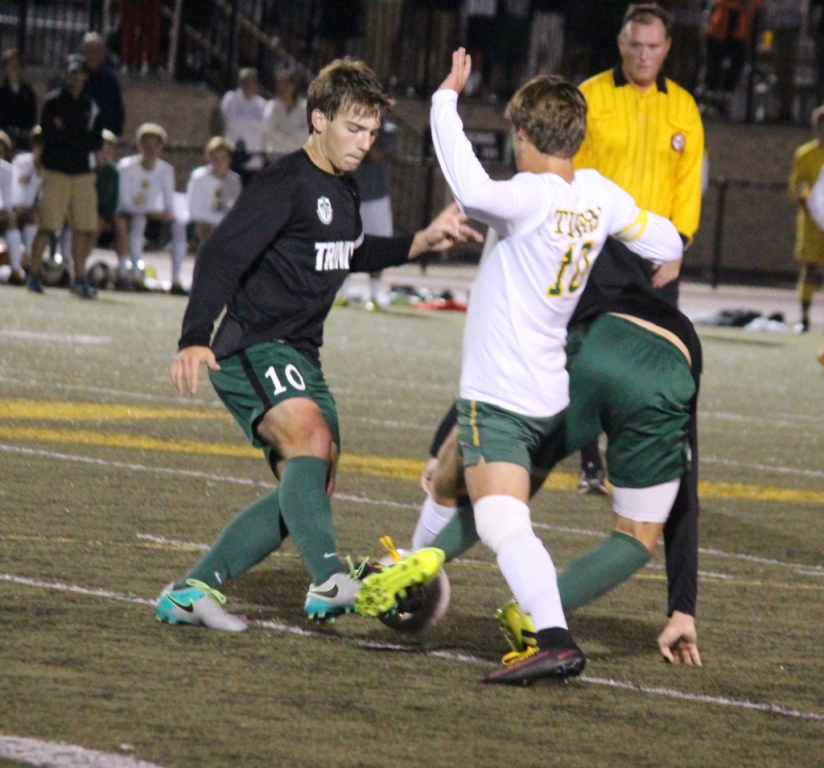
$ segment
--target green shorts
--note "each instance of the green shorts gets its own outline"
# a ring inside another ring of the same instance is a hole
[[[456,402],[458,414],[459,436],[459,445],[465,467],[475,466],[482,457],[485,462],[506,462],[521,466],[529,472],[534,467],[551,467],[565,455],[565,411],[547,418],[522,416],[506,409],[486,403],[459,398]]]
[[[219,360],[220,371],[209,371],[211,382],[222,401],[240,425],[253,445],[266,450],[268,460],[272,449],[259,439],[256,429],[266,412],[287,399],[298,397],[309,398],[319,406],[336,445],[340,448],[339,425],[335,402],[320,369],[291,347],[277,342],[265,342]]]
[[[608,437],[607,462],[610,481],[618,487],[645,488],[681,477],[689,465],[687,426],[690,416],[690,403],[697,390],[686,357],[674,344],[659,335],[625,319],[603,314],[586,328],[571,334],[568,346],[571,403],[567,411],[567,447],[570,453],[591,442],[604,430]]]

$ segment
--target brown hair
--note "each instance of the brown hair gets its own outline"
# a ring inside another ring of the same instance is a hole
[[[587,104],[583,95],[577,87],[558,76],[541,75],[532,79],[519,88],[506,107],[505,116],[516,130],[522,129],[539,152],[561,158],[571,158],[577,153],[586,133]]]
[[[650,3],[630,4],[627,9],[623,18],[621,29],[623,31],[629,23],[634,22],[645,25],[653,23],[655,19],[659,19],[662,23],[665,29],[666,37],[670,39],[673,21],[671,14],[657,3]]]
[[[307,100],[307,120],[311,129],[311,117],[314,110],[320,110],[329,120],[333,120],[341,111],[352,108],[358,116],[370,115],[382,119],[387,111],[394,107],[394,101],[385,92],[375,73],[363,62],[347,58],[335,60],[322,69],[309,85]]]

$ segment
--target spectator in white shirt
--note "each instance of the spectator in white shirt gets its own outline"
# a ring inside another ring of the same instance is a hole
[[[206,146],[205,153],[208,164],[197,168],[191,173],[187,188],[189,220],[195,224],[198,241],[201,243],[209,237],[237,199],[241,191],[241,180],[239,175],[229,169],[235,146],[225,138],[217,136],[211,139]]]
[[[186,252],[185,222],[176,220],[174,200],[174,168],[160,157],[167,139],[166,131],[159,125],[152,123],[145,123],[138,128],[136,136],[139,154],[123,158],[118,164],[119,180],[118,214],[115,221],[116,243],[118,258],[118,277],[115,287],[122,290],[145,290],[140,267],[143,254],[145,228],[150,218],[171,226],[173,243],[172,264],[172,286],[180,283],[180,267]],[[129,259],[131,260],[132,280],[128,276]]]
[[[281,70],[276,76],[276,97],[267,103],[265,114],[268,126],[266,141],[266,153],[274,160],[282,156],[301,149],[307,140],[309,131],[306,110],[307,100],[299,91],[299,76],[294,70]]]
[[[36,125],[30,134],[31,152],[21,152],[14,157],[11,164],[12,176],[11,195],[12,214],[5,237],[9,248],[9,256],[12,270],[8,284],[20,286],[27,284],[22,265],[23,247],[25,243],[26,254],[30,253],[37,230],[36,202],[42,181],[42,169],[41,158],[43,147],[42,129]]]
[[[253,68],[244,68],[239,71],[239,87],[225,94],[221,102],[224,137],[233,142],[239,155],[243,156],[241,174],[245,185],[264,164],[265,139],[268,129],[268,122],[265,115],[267,101],[258,92],[258,72]]]

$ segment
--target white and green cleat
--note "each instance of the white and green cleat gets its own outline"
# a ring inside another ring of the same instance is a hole
[[[338,616],[355,611],[355,601],[362,584],[354,575],[341,572],[333,575],[319,586],[312,584],[307,593],[304,607],[304,611],[308,618],[312,620],[331,622]]]
[[[507,641],[515,654],[522,654],[530,648],[537,648],[537,637],[533,619],[523,611],[517,601],[513,599],[500,607],[496,613],[496,620]]]
[[[376,617],[394,609],[397,605],[398,597],[402,598],[406,597],[406,590],[412,587],[427,584],[437,576],[445,560],[445,553],[441,549],[429,547],[411,553],[365,578],[355,600],[355,611],[363,616]]]
[[[227,612],[221,606],[226,603],[226,597],[217,590],[198,580],[188,579],[184,589],[174,589],[174,583],[170,583],[161,593],[155,607],[156,620],[173,624],[186,624],[203,626],[212,629],[235,632],[245,631],[249,626],[244,619]]]

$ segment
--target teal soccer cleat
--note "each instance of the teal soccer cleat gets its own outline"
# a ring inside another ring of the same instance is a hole
[[[240,617],[232,615],[222,608],[227,598],[217,590],[198,580],[188,579],[186,588],[174,590],[174,583],[169,584],[162,592],[155,607],[155,613],[158,621],[174,624],[186,624],[203,626],[212,629],[235,632],[245,631],[248,627],[247,622]]]

